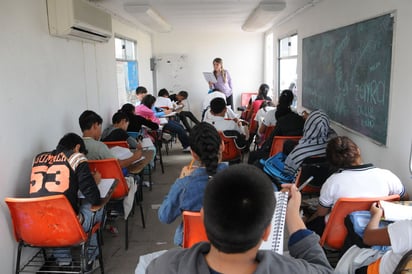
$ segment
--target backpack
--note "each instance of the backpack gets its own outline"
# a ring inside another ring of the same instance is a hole
[[[263,171],[272,178],[272,180],[277,186],[281,186],[279,185],[285,183],[290,183],[294,180],[294,176],[292,175],[288,175],[283,172],[284,170],[284,162],[287,156],[287,155],[282,152],[280,152],[275,155],[265,160],[261,158],[260,162],[263,166]]]

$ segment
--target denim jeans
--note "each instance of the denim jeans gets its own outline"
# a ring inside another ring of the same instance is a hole
[[[70,265],[72,260],[71,252],[69,248],[54,248],[52,251],[57,263],[62,266],[66,265]],[[80,206],[79,212],[83,215],[83,221],[82,226],[86,234],[92,226],[91,221],[92,221],[93,213],[90,209],[92,204],[85,202]],[[88,253],[88,257],[89,261],[94,260],[99,255],[99,251],[97,247],[98,245],[96,232],[91,237],[89,244]],[[102,221],[103,215],[103,208],[95,212],[94,224],[98,222]]]
[[[179,140],[184,148],[188,147],[189,145],[189,137],[186,131],[182,125],[178,122],[173,120],[169,120],[167,124],[164,125],[163,129],[177,134]]]

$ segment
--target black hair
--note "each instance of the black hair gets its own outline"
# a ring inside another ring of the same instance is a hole
[[[345,136],[337,136],[329,141],[326,148],[326,157],[331,165],[337,168],[343,168],[352,166],[360,156],[359,152],[358,147],[351,139]]]
[[[209,176],[215,175],[219,160],[220,149],[221,143],[221,139],[219,134],[215,127],[210,124],[205,122],[201,122],[193,127],[190,132],[189,141],[192,152],[193,151],[197,154],[200,159],[201,163],[205,166],[207,172]]]
[[[167,89],[163,88],[159,90],[158,95],[159,97],[163,97],[167,96],[168,98],[169,94],[169,93]]]
[[[256,246],[260,241],[265,230],[271,222],[275,206],[275,199],[273,185],[268,176],[263,171],[252,165],[244,164],[235,164],[216,174],[206,186],[203,202],[204,216],[204,223],[207,235],[212,245],[222,252],[227,253],[242,253]]]
[[[121,122],[122,120],[126,120],[127,122],[129,121],[129,117],[127,116],[126,112],[124,112],[121,110],[119,110],[119,111],[115,113],[112,117],[112,122],[113,124],[117,124]]]
[[[134,114],[135,108],[135,106],[133,104],[127,103],[123,105],[121,109],[121,111],[127,114]]]
[[[181,91],[177,94],[183,97],[185,99],[189,98],[188,97],[188,92],[186,91]]]
[[[79,152],[84,153],[82,154],[87,154],[87,152],[83,139],[78,135],[74,133],[66,133],[60,140],[55,150],[59,152],[63,151],[72,150],[79,144],[80,146]]]
[[[218,114],[222,112],[226,107],[226,103],[224,99],[219,97],[215,98],[210,102],[210,109],[213,114]]]
[[[156,100],[156,99],[153,95],[149,94],[147,95],[142,99],[141,104],[142,104],[149,108],[152,108]]]
[[[261,84],[258,91],[258,96],[257,94],[256,100],[266,100],[269,89],[269,86],[266,84]]]
[[[98,114],[93,111],[89,110],[86,110],[80,115],[79,120],[79,124],[82,131],[82,132],[89,129],[96,123],[99,125],[101,125],[103,121],[103,120]]]
[[[148,93],[147,89],[143,86],[138,86],[136,89],[136,95],[143,94],[144,94]]]
[[[290,107],[293,101],[294,95],[293,97],[293,93],[291,90],[285,89],[287,90],[283,90],[279,98],[278,103],[275,114],[275,117],[277,120],[283,116],[284,116],[292,111]]]

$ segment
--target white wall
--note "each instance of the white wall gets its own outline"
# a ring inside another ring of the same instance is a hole
[[[361,148],[364,162],[371,162],[380,167],[390,169],[401,178],[409,193],[412,194],[412,185],[409,170],[409,158],[412,136],[412,127],[408,120],[411,115],[409,111],[412,100],[412,94],[409,90],[412,59],[410,52],[410,47],[412,40],[410,33],[412,5],[412,1],[398,0],[389,1],[381,0],[330,0],[324,1],[300,14],[289,21],[273,29],[276,40],[296,30],[299,37],[299,49],[298,72],[300,80],[297,86],[301,86],[301,46],[303,38],[309,36],[388,13],[396,10],[395,20],[392,67],[388,128],[388,138],[386,146],[378,146],[365,137],[337,126],[333,127],[342,135],[346,135],[353,139]]]
[[[0,198],[0,241],[2,245],[0,253],[1,273],[13,273],[16,251],[16,244],[13,237],[11,222],[4,198],[8,197],[27,196],[32,159],[37,153],[53,149],[64,134],[71,131],[81,134],[77,119],[84,109],[92,109],[101,115],[106,122],[110,121],[113,111],[118,110],[116,82],[114,38],[109,43],[95,44],[63,39],[49,36],[45,0],[2,0],[0,4],[0,23],[3,27],[1,31],[0,58],[1,62],[0,69],[0,115],[2,123],[2,134],[0,134],[0,147],[2,154],[0,162],[0,187],[1,191]],[[152,85],[151,74],[146,56],[151,57],[151,39],[149,35],[133,30],[129,27],[114,21],[114,30],[126,36],[138,41],[139,52],[141,80],[145,85]]]
[[[243,92],[257,91],[259,86],[262,82],[263,76],[263,33],[248,33],[244,32],[228,33],[198,31],[200,32],[159,34],[154,35],[153,44],[154,46],[153,53],[155,57],[166,55],[178,55],[182,54],[186,55],[186,68],[187,74],[184,81],[181,85],[183,89],[189,92],[189,100],[192,112],[199,117],[202,99],[208,90],[208,85],[203,77],[202,72],[207,71],[213,71],[212,61],[216,57],[222,57],[224,68],[228,70],[231,75],[233,83],[235,108],[240,105],[240,94]],[[164,87],[158,86],[154,94],[157,94],[158,90],[162,88],[170,89],[171,87]]]

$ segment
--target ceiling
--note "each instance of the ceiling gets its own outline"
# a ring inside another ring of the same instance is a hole
[[[150,32],[155,30],[146,27],[139,21],[139,17],[132,13],[129,7],[132,4],[148,4],[167,22],[171,25],[173,31],[189,31],[210,30],[214,32],[222,31],[226,32],[231,31],[242,31],[241,27],[251,13],[261,1],[257,0],[88,0],[98,6],[102,7],[113,15],[128,21]],[[286,5],[285,9],[278,13],[271,23],[281,22],[290,16],[320,1],[321,0],[267,0],[261,2],[277,2],[284,1]]]

